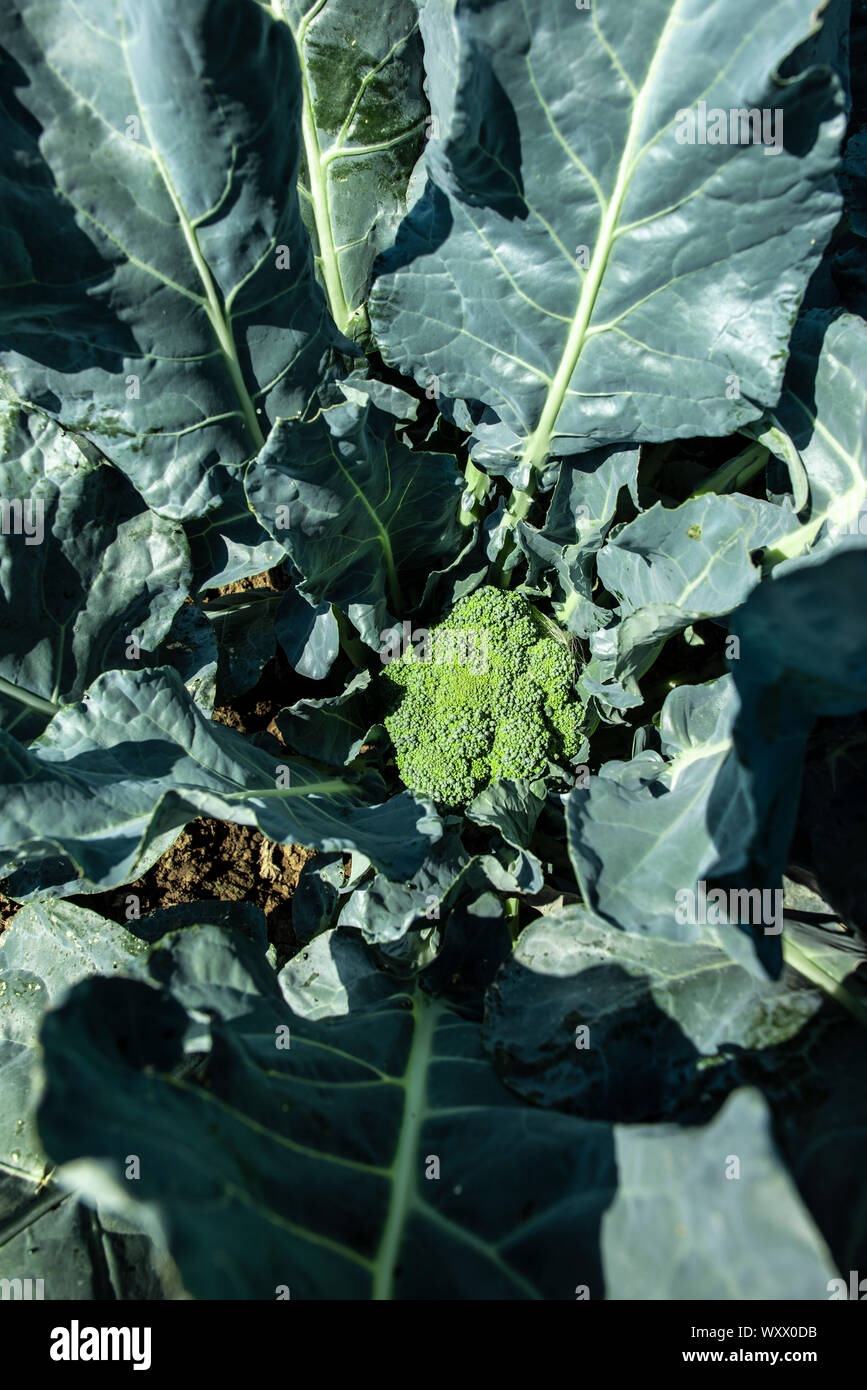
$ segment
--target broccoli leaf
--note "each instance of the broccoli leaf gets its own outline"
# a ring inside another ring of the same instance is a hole
[[[849,313],[835,317],[815,311],[803,317],[795,330],[783,394],[773,416],[799,453],[808,479],[810,496],[809,515],[803,526],[781,538],[772,549],[771,560],[797,562],[805,552],[818,553],[843,545],[867,544],[867,365],[867,324]],[[788,565],[779,567],[782,574]]]
[[[216,932],[206,928],[188,943],[167,941],[155,956],[163,989],[157,992],[142,982],[104,980],[78,990],[43,1031],[48,1081],[40,1116],[41,1132],[55,1161],[93,1158],[75,1169],[83,1181],[117,1177],[119,1146],[142,1157],[135,1199],[154,1203],[174,1235],[169,1239],[186,1287],[198,1298],[273,1298],[280,1285],[299,1298],[569,1297],[581,1278],[600,1296],[599,1223],[616,1185],[608,1127],[542,1112],[529,1128],[522,1108],[494,1076],[481,1049],[477,1025],[463,1020],[451,1007],[397,980],[347,1015],[306,1018],[289,1011],[275,978],[268,994],[255,985],[246,1012],[227,1017],[219,986],[220,974],[259,976],[261,956],[236,933],[224,943],[218,970],[213,969]],[[189,1007],[211,1013],[211,1041],[200,1082],[177,1085],[173,1074],[183,1062]],[[211,1139],[202,1149],[194,1140],[206,1127]],[[215,1201],[222,1211],[218,1227],[212,1222]]]
[[[165,1296],[160,1278],[160,1257],[142,1228],[101,1208],[92,1210],[54,1181],[37,1133],[34,1114],[39,1090],[38,1034],[45,1008],[56,1005],[72,985],[94,974],[132,970],[147,947],[122,928],[80,908],[62,902],[24,907],[0,939],[0,1239],[0,1279],[43,1280],[43,1296],[48,1299],[151,1299]]]
[[[4,457],[0,458],[0,495],[13,523],[0,532],[0,712],[5,728],[26,741],[40,732],[56,706],[80,699],[89,683],[108,668],[135,669],[148,661],[167,634],[189,588],[191,573],[187,543],[181,527],[147,510],[126,477],[61,430],[48,416],[15,403],[7,403],[0,418]]]
[[[599,579],[618,600],[621,621],[610,633],[615,655],[612,675],[630,690],[653,663],[667,638],[700,619],[728,614],[741,603],[762,576],[752,556],[798,527],[792,510],[749,497],[708,495],[691,499],[675,509],[656,504],[609,538],[597,556]]]
[[[756,1090],[743,1089],[731,1097],[715,1119],[704,1128],[682,1130],[651,1126],[619,1126],[615,1134],[620,1187],[603,1225],[609,1297],[617,1299],[827,1299],[836,1268],[826,1243],[801,1201],[795,1181],[779,1158],[770,1110]],[[750,1173],[744,1190],[743,1174]]]
[[[780,884],[797,812],[807,737],[819,715],[840,716],[867,708],[867,645],[863,617],[867,603],[867,547],[859,545],[820,552],[772,582],[760,585],[733,617],[732,628],[740,643],[739,657],[731,666],[741,705],[734,733],[737,752],[748,777],[756,828],[750,851],[751,864],[764,883]]]
[[[263,981],[261,954],[239,934],[206,929],[168,939],[150,960],[160,991],[136,980],[98,980],[81,984],[42,1029],[48,1083],[38,1120],[53,1157],[70,1164],[81,1182],[156,1206],[187,1288],[198,1298],[535,1298],[613,1297],[652,1278],[654,1297],[694,1297],[720,1297],[733,1280],[746,1297],[823,1297],[835,1267],[773,1144],[767,1109],[755,1093],[740,1092],[710,1125],[677,1131],[609,1125],[540,1109],[528,1114],[495,1077],[481,1048],[478,1027],[441,999],[370,970],[361,945],[331,933],[292,978],[280,980],[298,1011],[287,1008],[277,980]],[[196,1079],[178,1080],[192,1023],[206,1011],[211,1021]],[[141,1180],[119,1187],[119,1155],[132,1147],[141,1157]],[[741,1155],[741,1181],[726,1181],[725,1154]],[[700,1261],[683,1262],[682,1251],[702,1251]]]
[[[696,891],[699,881],[740,869],[745,863],[755,824],[746,774],[734,751],[733,726],[739,703],[731,677],[724,677],[703,687],[679,687],[667,696],[660,721],[663,753],[647,748],[626,763],[610,759],[595,777],[568,793],[566,808],[570,857],[584,897],[594,913],[613,926],[682,941],[697,940],[704,934],[702,922],[678,919],[678,890]],[[724,934],[728,951],[742,953],[740,934],[731,926]]]
[[[822,1006],[824,997],[791,973],[780,983],[756,978],[727,956],[708,929],[705,940],[682,942],[661,940],[607,926],[581,906],[554,910],[522,931],[513,956],[487,994],[484,1041],[505,1083],[526,1101],[590,1118],[629,1122],[682,1118],[690,1106],[696,1108],[710,1073],[718,1087],[722,1076],[737,1085],[744,1053],[780,1045],[796,1035]]]
[[[0,733],[0,768],[6,787],[0,820],[0,864],[8,870],[25,861],[43,865],[55,892],[73,893],[89,886],[112,887],[128,880],[140,856],[157,837],[176,831],[200,814],[256,826],[278,843],[344,850],[358,849],[388,874],[398,879],[412,873],[441,829],[429,808],[404,793],[379,806],[371,804],[378,786],[362,787],[354,777],[318,773],[304,764],[265,751],[232,729],[210,722],[196,709],[174,671],[108,672],[96,681],[81,704],[60,711],[29,751]]]
[[[302,216],[314,242],[317,272],[327,294],[331,315],[341,332],[361,337],[364,320],[357,314],[365,302],[374,258],[390,244],[406,205],[406,189],[424,134],[427,109],[422,90],[422,57],[416,10],[412,0],[390,0],[387,7],[371,5],[368,0],[274,0],[273,11],[290,25],[301,59],[303,103],[303,159],[299,183]]]
[[[571,0],[426,0],[419,6],[432,110],[440,132],[426,150],[427,190],[410,213],[371,293],[371,317],[384,357],[421,382],[433,375],[445,395],[484,403],[505,425],[502,456],[541,469],[550,453],[577,453],[600,444],[728,433],[756,417],[779,396],[792,318],[840,212],[832,175],[845,126],[844,95],[830,69],[816,67],[776,81],[778,66],[814,28],[814,0],[783,0],[767,9],[746,0],[657,0],[630,11],[615,0],[597,0],[586,11]],[[714,144],[703,129],[701,102],[706,116],[751,108],[777,113],[765,147],[737,131]]]
[[[263,528],[280,543],[304,578],[299,591],[316,605],[325,602],[359,608],[361,638],[377,650],[391,612],[402,611],[404,578],[426,575],[433,559],[453,558],[464,540],[458,517],[461,482],[452,456],[414,451],[394,435],[393,421],[375,406],[361,407],[348,403],[325,410],[311,423],[279,421],[246,476],[247,499]]]
[[[145,7],[129,0],[85,14],[73,0],[3,0],[5,42],[9,50],[2,96],[4,230],[0,244],[0,275],[10,290],[0,322],[2,356],[15,389],[95,441],[131,478],[148,503],[168,517],[188,517],[216,507],[232,481],[225,470],[256,453],[276,415],[297,416],[306,409],[339,342],[315,276],[296,191],[302,109],[299,62],[289,31],[252,0],[151,0]]]

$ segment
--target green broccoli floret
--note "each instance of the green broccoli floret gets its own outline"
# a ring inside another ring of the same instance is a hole
[[[583,708],[573,693],[575,664],[567,645],[551,635],[541,617],[521,595],[485,586],[457,602],[446,619],[428,633],[412,633],[413,645],[386,666],[380,679],[386,684],[384,723],[394,745],[398,770],[405,785],[445,807],[465,806],[482,790],[498,779],[529,779],[545,774],[551,763],[567,762],[577,757],[582,741]]]

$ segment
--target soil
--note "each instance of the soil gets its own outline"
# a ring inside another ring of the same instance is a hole
[[[142,878],[106,893],[76,896],[70,900],[123,924],[127,897],[130,893],[139,896],[141,915],[166,907],[203,900],[248,901],[260,907],[266,915],[269,940],[276,945],[279,962],[287,958],[296,949],[290,904],[302,866],[314,852],[301,846],[284,847],[267,840],[254,828],[202,817],[191,822],[171,847]],[[257,685],[247,694],[214,709],[213,720],[249,734],[266,730],[282,742],[273,717],[298,695],[292,688],[298,681],[279,649],[276,657],[267,664]],[[289,585],[285,573],[279,568],[206,592],[204,599],[261,588],[280,591]],[[3,893],[0,880],[0,933],[20,908],[20,904]]]
[[[8,897],[0,890],[0,933],[1,935],[19,909],[20,904]]]
[[[190,823],[167,852],[139,880],[102,894],[78,896],[70,900],[123,924],[128,894],[139,897],[142,917],[161,908],[208,899],[250,902],[262,908],[267,920],[269,941],[275,944],[280,962],[295,952],[295,943],[290,903],[302,866],[313,852],[300,846],[283,847],[265,839],[257,829],[208,818],[199,818]]]
[[[290,582],[287,574],[282,564],[271,569],[233,582],[223,586],[203,591],[202,598],[205,603],[216,598],[232,594],[247,592],[254,589],[264,588],[282,592],[288,588]]]

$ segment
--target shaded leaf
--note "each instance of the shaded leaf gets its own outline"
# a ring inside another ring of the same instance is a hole
[[[777,401],[793,315],[840,212],[832,175],[845,125],[844,97],[829,68],[801,70],[783,87],[774,79],[778,67],[813,29],[814,0],[785,0],[759,12],[748,0],[721,0],[684,12],[677,0],[663,0],[629,13],[613,0],[596,0],[591,13],[566,0],[426,0],[419,6],[431,105],[441,131],[426,151],[428,184],[383,263],[371,297],[371,315],[384,357],[420,382],[433,373],[445,395],[482,402],[499,417],[499,453],[541,469],[550,453],[577,453],[603,444],[729,433]],[[710,111],[749,107],[782,112],[773,153],[755,143],[685,143],[683,110],[695,115],[700,99]]]
[[[295,188],[301,124],[301,81],[295,45],[286,29],[250,0],[190,0],[182,6],[156,0],[143,7],[127,0],[89,16],[70,0],[5,0],[4,40],[10,51],[2,100],[5,226],[0,252],[3,281],[13,287],[0,323],[6,364],[14,388],[93,440],[129,475],[150,506],[171,517],[188,517],[218,506],[231,480],[223,465],[237,465],[261,447],[271,418],[300,415],[308,406],[338,339],[317,283]]]

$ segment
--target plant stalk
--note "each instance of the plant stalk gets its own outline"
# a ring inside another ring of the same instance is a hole
[[[462,503],[459,518],[462,525],[467,527],[479,521],[481,516],[481,504],[490,491],[491,483],[490,477],[475,466],[471,459],[468,459],[464,472],[466,486],[462,499]]]
[[[355,633],[345,613],[335,605],[331,605],[331,611],[337,623],[340,648],[358,670],[367,669],[368,660],[371,650],[365,646]]]
[[[503,589],[509,589],[511,581],[510,575],[505,569],[505,564],[515,547],[512,531],[517,522],[525,519],[529,513],[536,495],[539,476],[535,469],[529,478],[526,489],[514,489],[501,524],[506,530],[501,548],[492,566],[491,573],[491,583]]]
[[[0,694],[42,714],[53,716],[61,709],[60,705],[47,700],[0,677]]]
[[[722,493],[738,484],[743,484],[765,468],[770,456],[769,450],[763,445],[754,443],[712,473],[708,479],[690,495],[690,501],[711,493],[716,494]]]
[[[784,960],[801,975],[819,988],[863,1026],[867,1026],[867,1004],[821,966],[789,936],[784,935],[782,946]]]

